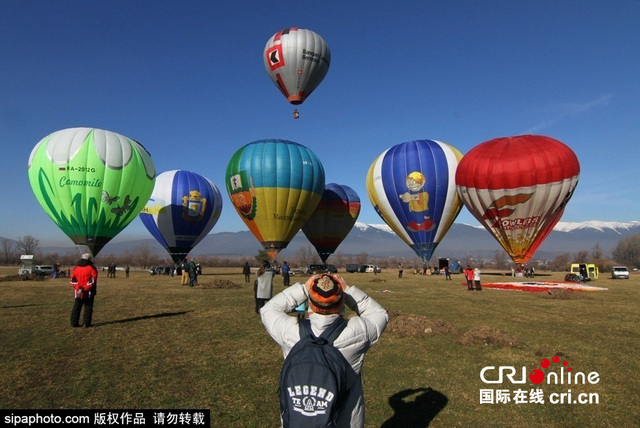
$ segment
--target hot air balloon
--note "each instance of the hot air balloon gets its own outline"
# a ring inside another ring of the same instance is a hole
[[[203,176],[189,171],[179,170],[174,170],[161,173],[157,177],[153,192],[145,207],[140,214],[140,219],[149,231],[155,238],[168,252],[175,263],[183,260],[192,249],[209,233],[219,219],[222,207],[222,200],[220,192],[212,182]]]
[[[248,144],[241,148],[232,156],[226,171],[226,187],[234,207],[249,229],[272,257],[285,248],[313,212],[322,197],[325,178],[323,166],[315,154],[307,148],[297,143],[284,140],[260,140]]]
[[[302,228],[303,233],[315,248],[324,263],[346,237],[356,222],[360,211],[360,199],[355,191],[350,186],[328,183],[325,188],[321,201]]]
[[[462,155],[458,150],[448,144],[432,140],[418,140],[403,143],[392,147],[381,154],[371,166],[367,175],[367,189],[372,205],[381,217],[403,241],[408,244],[423,261],[427,262],[461,210],[462,204],[456,192],[454,177],[456,168]]]
[[[87,128],[71,128],[54,132],[41,140],[32,150],[28,164],[28,175],[33,192],[45,211],[60,228],[78,245],[86,245],[94,256],[115,236],[131,222],[145,205],[153,189],[156,172],[149,154],[141,144],[124,136],[106,130]]]
[[[292,27],[278,32],[269,39],[264,50],[264,62],[267,73],[279,89],[291,104],[297,105],[303,103],[324,78],[328,71],[331,58],[329,47],[319,35],[310,30]]]
[[[524,135],[513,137],[497,138],[474,147],[460,162],[456,175],[457,189],[464,204],[474,216],[500,243],[516,264],[526,263],[561,218],[564,208],[572,195],[578,182],[580,167],[575,153],[563,143],[545,136]]]

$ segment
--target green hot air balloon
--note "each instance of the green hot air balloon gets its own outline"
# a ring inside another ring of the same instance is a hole
[[[28,165],[28,175],[33,192],[45,211],[60,228],[66,234],[78,245],[86,245],[94,256],[114,237],[130,223],[144,207],[153,191],[156,173],[150,155],[141,144],[124,136],[106,130],[87,128],[72,128],[54,132],[41,140],[32,150]]]

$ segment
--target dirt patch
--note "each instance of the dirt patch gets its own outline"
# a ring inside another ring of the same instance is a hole
[[[451,324],[438,319],[430,319],[426,317],[413,314],[406,314],[396,310],[388,309],[389,322],[385,331],[395,333],[404,336],[421,337],[440,333],[455,332],[455,327]]]
[[[466,333],[460,335],[460,336],[456,342],[462,345],[494,345],[501,348],[512,348],[523,344],[519,339],[510,336],[494,327],[483,325],[481,326],[474,327]]]
[[[242,288],[242,286],[232,281],[216,279],[212,281],[204,283],[200,283],[196,288],[211,289],[238,289]]]
[[[374,278],[368,282],[387,282],[387,280],[385,279],[377,278]]]
[[[592,298],[583,292],[564,289],[558,289],[556,290],[550,290],[546,293],[542,293],[542,298],[565,300],[591,299]]]

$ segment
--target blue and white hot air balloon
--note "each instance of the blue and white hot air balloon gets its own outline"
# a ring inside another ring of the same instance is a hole
[[[462,204],[456,192],[455,177],[456,169],[462,155],[458,150],[448,144],[432,140],[418,140],[395,145],[378,156],[369,169],[367,176],[367,188],[369,197],[375,210],[400,238],[408,244],[423,261],[427,262],[461,210]]]
[[[184,259],[193,248],[209,233],[219,219],[222,207],[222,200],[220,192],[210,180],[198,174],[183,170],[174,170],[162,173],[157,176],[153,192],[147,204],[140,214],[142,222],[159,243],[167,250],[176,263]]]

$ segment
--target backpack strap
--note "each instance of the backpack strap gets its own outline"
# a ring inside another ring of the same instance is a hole
[[[303,319],[299,320],[299,329],[300,339],[310,336],[314,339],[318,339],[320,338],[325,339],[327,343],[332,345],[334,341],[342,332],[347,325],[348,324],[347,320],[340,316],[330,324],[319,337],[316,338],[312,331],[310,321],[309,319]]]
[[[312,331],[310,323],[311,322],[307,319],[301,319],[298,321],[299,325],[299,332],[300,338],[301,340],[309,336],[313,338],[315,338]]]
[[[349,322],[341,316],[338,316],[334,322],[327,327],[320,337],[325,339],[329,345],[333,345],[334,340],[340,335]]]

